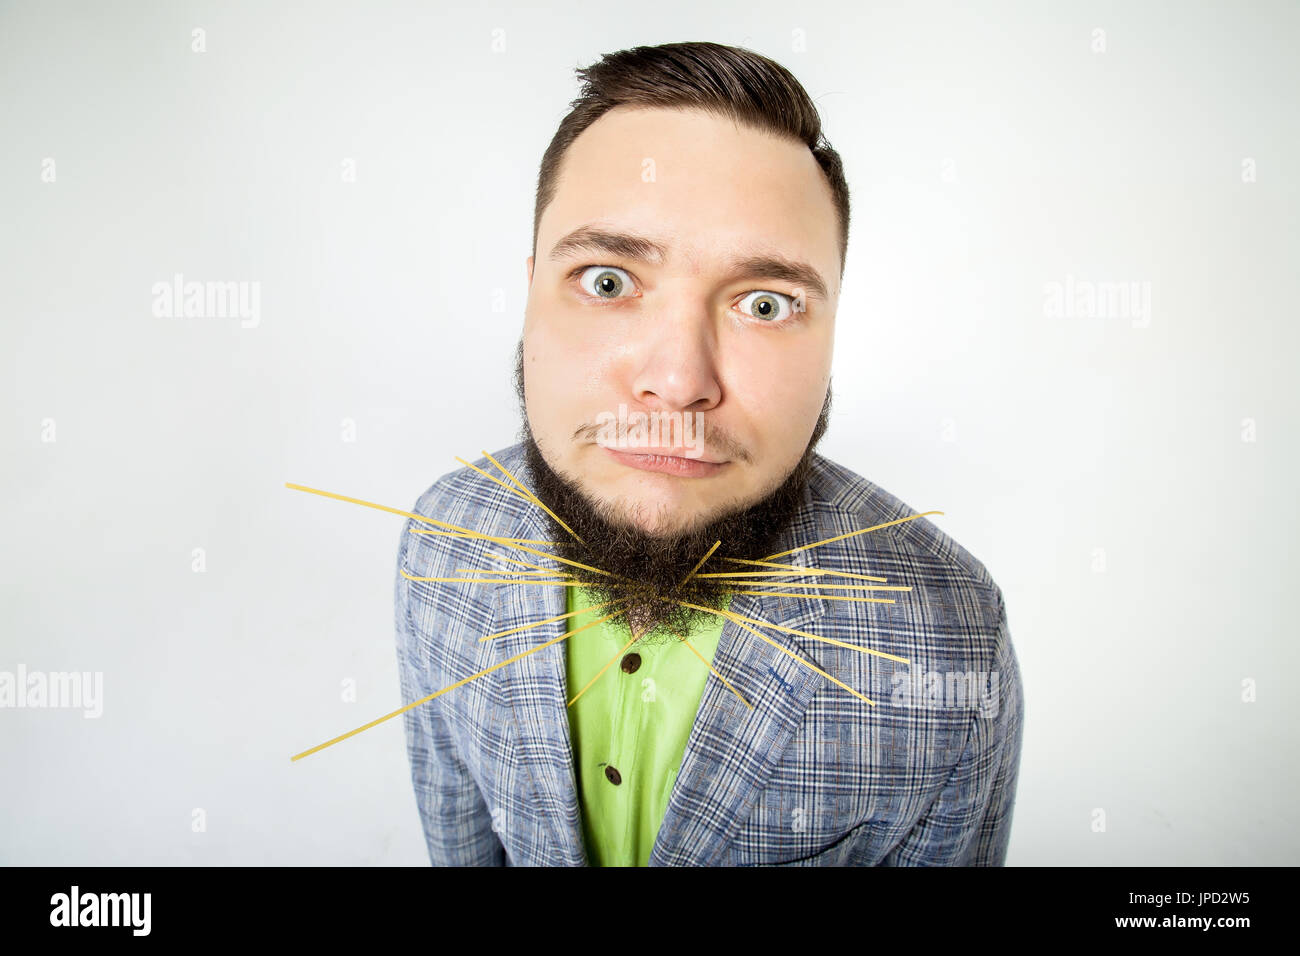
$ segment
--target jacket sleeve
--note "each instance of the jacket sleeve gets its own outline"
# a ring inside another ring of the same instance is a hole
[[[507,866],[506,853],[493,827],[493,819],[479,789],[463,761],[443,715],[441,698],[418,705],[404,714],[406,744],[415,797],[431,861],[434,866]],[[411,584],[400,572],[407,569],[407,560],[413,522],[408,519],[404,526],[398,556],[395,590],[395,621],[398,668],[403,704],[409,704],[442,689],[429,686],[428,673],[418,633],[412,625]]]
[[[998,619],[993,653],[996,689],[989,680],[990,694],[982,695],[965,750],[939,794],[904,839],[884,856],[881,866],[1001,866],[1005,863],[1013,814],[1023,736],[1023,694],[1019,665],[1010,636],[1005,605],[999,589],[997,597]]]

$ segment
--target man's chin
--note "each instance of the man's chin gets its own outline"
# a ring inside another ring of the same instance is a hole
[[[597,504],[602,517],[606,522],[656,537],[673,537],[682,535],[711,522],[725,511],[745,506],[732,494],[723,498],[702,493],[719,488],[704,488],[708,480],[692,479],[637,471],[631,475],[618,475],[599,484],[583,481],[577,484],[586,498]]]
[[[683,536],[692,530],[707,523],[713,516],[706,514],[696,514],[660,507],[652,512],[645,509],[638,509],[627,515],[623,522],[627,526],[635,529],[653,538],[666,539]]]
[[[599,503],[600,515],[611,525],[637,531],[656,538],[669,538],[679,536],[707,523],[720,513],[721,505],[711,507],[678,488],[656,489],[648,495],[639,487],[633,491],[615,490],[610,493],[594,493],[589,489],[583,489],[588,498]]]

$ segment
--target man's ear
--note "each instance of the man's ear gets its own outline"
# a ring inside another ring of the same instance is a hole
[[[534,262],[534,256],[530,256],[526,259],[528,283],[531,286]]]

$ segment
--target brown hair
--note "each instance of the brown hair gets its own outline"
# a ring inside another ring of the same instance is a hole
[[[620,106],[700,109],[807,145],[827,177],[838,218],[842,273],[846,258],[849,223],[849,193],[840,157],[823,136],[820,115],[804,88],[789,70],[767,57],[747,49],[708,42],[682,42],[651,46],[641,46],[605,55],[596,64],[576,70],[582,81],[581,92],[560,124],[541,161],[536,194],[533,231],[534,255],[540,217],[554,197],[562,155],[580,134],[610,109]]]

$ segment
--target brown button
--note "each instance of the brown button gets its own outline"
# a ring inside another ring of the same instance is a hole
[[[632,674],[641,666],[641,656],[637,653],[633,652],[625,655],[622,659],[621,664],[621,668],[625,673]]]
[[[619,785],[621,782],[621,776],[616,768],[612,766],[606,766],[605,771],[605,775],[610,782],[615,785]]]

